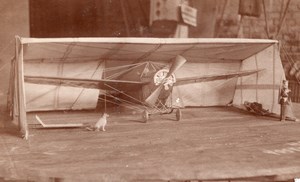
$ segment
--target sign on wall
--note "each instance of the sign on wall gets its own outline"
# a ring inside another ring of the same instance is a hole
[[[197,9],[194,8],[186,5],[181,5],[181,16],[183,20],[183,22],[189,25],[196,27],[197,25]]]

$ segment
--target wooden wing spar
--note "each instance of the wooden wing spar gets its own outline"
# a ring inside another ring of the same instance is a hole
[[[176,86],[200,82],[205,82],[217,80],[223,80],[232,78],[237,77],[241,77],[246,76],[260,72],[264,70],[265,69],[260,69],[256,70],[248,70],[235,72],[225,73],[223,74],[207,75],[195,77],[179,78],[178,77],[175,84]]]

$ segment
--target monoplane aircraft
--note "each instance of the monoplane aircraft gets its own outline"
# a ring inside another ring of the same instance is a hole
[[[263,70],[263,69],[240,71],[223,74],[215,74],[192,77],[176,78],[176,73],[187,61],[183,56],[177,55],[167,64],[156,64],[156,66],[150,62],[145,62],[137,68],[142,70],[138,80],[135,78],[134,80],[124,79],[124,75],[130,70],[134,69],[136,65],[127,65],[132,69],[128,69],[120,73],[112,79],[108,78],[102,79],[81,79],[69,77],[31,76],[25,76],[25,82],[29,83],[51,85],[77,87],[88,88],[105,90],[105,96],[112,98],[109,102],[118,101],[118,104],[122,103],[129,104],[137,104],[144,109],[143,116],[145,122],[148,121],[150,115],[157,114],[169,114],[175,111],[176,115],[176,120],[180,120],[182,116],[180,108],[172,103],[172,94],[173,88],[180,85],[197,83],[200,82],[205,82],[217,80],[221,80],[250,75]],[[137,99],[137,98],[128,93],[133,91],[141,91],[141,99]],[[179,98],[177,98],[175,102],[179,102]]]

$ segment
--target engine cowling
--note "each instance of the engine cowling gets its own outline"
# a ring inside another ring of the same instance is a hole
[[[174,85],[175,82],[176,84],[176,79],[175,74],[171,74],[168,78],[167,76],[169,72],[169,70],[167,69],[162,69],[158,71],[157,71],[154,76],[153,79],[155,85],[157,86],[162,84],[164,85],[164,89],[167,90]]]

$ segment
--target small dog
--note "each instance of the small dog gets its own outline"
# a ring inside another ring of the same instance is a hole
[[[93,131],[91,130],[98,131],[99,131],[102,126],[102,131],[106,131],[105,128],[105,127],[107,123],[107,117],[108,117],[110,116],[106,113],[103,113],[103,114],[95,124],[95,125],[91,127],[87,127],[88,130]]]

